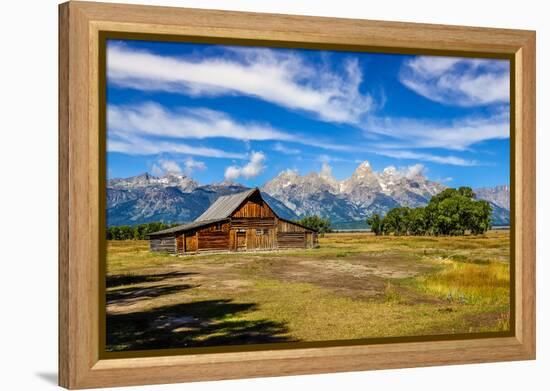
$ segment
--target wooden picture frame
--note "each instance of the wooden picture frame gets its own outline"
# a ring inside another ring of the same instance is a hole
[[[303,374],[530,359],[535,359],[535,32],[531,31],[297,16],[82,2],[71,2],[59,5],[59,384],[70,389],[97,387],[168,383],[191,381]],[[512,146],[513,224],[513,297],[515,301],[512,312],[514,330],[506,337],[473,339],[398,341],[372,344],[193,354],[187,355],[104,359],[100,353],[102,285],[99,262],[102,250],[100,236],[104,231],[101,173],[105,170],[104,151],[105,136],[101,130],[100,99],[100,36],[104,31],[128,34],[151,34],[167,37],[180,37],[199,42],[236,42],[267,46],[343,49],[395,53],[416,53],[509,58],[511,62],[511,122],[514,130]]]

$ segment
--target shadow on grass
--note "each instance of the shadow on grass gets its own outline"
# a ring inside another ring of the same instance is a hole
[[[120,286],[152,282],[159,282],[167,279],[171,279],[175,278],[184,277],[197,274],[192,272],[171,272],[167,273],[156,274],[146,275],[135,275],[125,274],[109,276],[106,277],[106,287],[108,288]]]
[[[200,286],[198,285],[181,284],[179,285],[163,285],[148,287],[134,287],[124,288],[108,291],[106,294],[106,300],[108,305],[127,305],[143,299],[152,299],[163,295],[167,295],[176,293]]]
[[[281,342],[292,342],[284,335],[288,330],[284,323],[267,320],[236,320],[230,319],[236,314],[256,309],[256,304],[250,303],[235,303],[230,300],[205,300],[189,303],[184,303],[158,308],[145,312],[139,312],[127,314],[116,314],[107,316],[107,351],[114,351],[176,348],[193,347],[218,346]]]

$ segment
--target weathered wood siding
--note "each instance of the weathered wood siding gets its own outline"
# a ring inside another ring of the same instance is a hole
[[[278,232],[277,239],[278,247],[283,249],[288,248],[306,248],[306,241],[305,232]]]
[[[197,231],[197,245],[198,251],[214,251],[229,250],[229,223],[217,223],[201,229]]]
[[[276,233],[277,229],[276,216],[267,203],[265,203],[259,194],[255,194],[244,203],[232,214],[231,219],[230,247],[231,251],[248,251],[273,249],[277,248]]]
[[[234,212],[233,211],[232,218],[249,218],[253,217],[266,218],[275,218],[275,214],[267,204],[267,203],[263,201],[259,195],[255,195],[250,198]]]
[[[275,228],[275,218],[271,217],[261,218],[257,218],[251,217],[253,218],[233,218],[231,221],[231,228],[236,229],[242,228],[246,229],[257,228],[266,228],[270,229]]]
[[[191,232],[189,233],[185,233],[185,252],[196,252],[197,250],[197,237],[196,232]]]
[[[185,238],[183,234],[181,234],[176,237],[176,248],[177,254],[181,254],[184,253],[185,249]]]
[[[198,251],[204,251],[229,250],[229,231],[200,231],[197,233],[198,243]]]
[[[281,232],[304,232],[307,230],[306,229],[298,225],[294,224],[293,223],[281,220],[278,220],[278,231]]]
[[[276,232],[274,228],[268,229],[261,228],[259,229],[248,229],[246,236],[246,250],[261,250],[272,249],[276,248]]]
[[[277,223],[277,244],[279,248],[313,248],[318,246],[317,233],[311,230],[290,222],[284,221],[279,219]]]
[[[176,252],[176,241],[175,236],[168,236],[166,237],[152,238],[150,241],[150,251],[155,252],[162,252],[166,253],[175,254]]]

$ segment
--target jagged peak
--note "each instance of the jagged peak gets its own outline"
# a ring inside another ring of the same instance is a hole
[[[278,174],[280,175],[291,176],[299,176],[299,174],[297,169],[290,169],[290,168],[280,172],[282,173]]]
[[[225,180],[218,182],[212,184],[212,186],[231,187],[245,187],[244,185],[237,182],[225,179]]]
[[[365,161],[361,162],[357,168],[371,168],[371,166],[368,160],[363,160]]]
[[[385,168],[384,168],[382,173],[387,176],[394,176],[398,175],[398,171],[396,167],[392,165]]]
[[[147,179],[156,178],[156,177],[152,175],[147,172],[144,172],[144,173],[134,176],[127,178],[127,180],[136,179]]]

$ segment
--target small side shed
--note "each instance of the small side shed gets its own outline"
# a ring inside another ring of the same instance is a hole
[[[262,197],[258,188],[239,193],[220,197],[200,216],[194,222],[149,234],[150,250],[156,252],[165,252],[175,254],[182,254],[215,251],[251,251],[296,248],[312,248],[318,246],[317,231],[296,223],[279,217]]]

